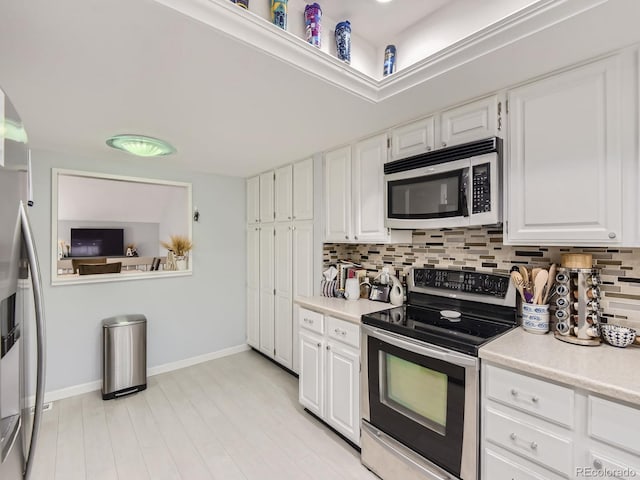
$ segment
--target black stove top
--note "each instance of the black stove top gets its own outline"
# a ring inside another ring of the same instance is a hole
[[[405,336],[467,354],[477,356],[479,347],[516,326],[515,307],[515,298],[509,290],[509,282],[502,282],[502,276],[465,272],[462,281],[474,282],[480,274],[484,277],[496,277],[492,285],[501,285],[501,288],[489,288],[468,293],[458,293],[466,289],[460,285],[429,285],[425,279],[432,278],[433,282],[442,275],[452,277],[450,273],[438,274],[451,271],[436,269],[414,269],[410,278],[408,305],[362,316],[362,323]]]

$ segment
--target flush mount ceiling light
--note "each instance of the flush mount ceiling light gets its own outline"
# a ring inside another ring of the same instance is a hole
[[[106,144],[111,147],[127,152],[134,155],[145,157],[151,157],[169,155],[175,153],[176,149],[168,143],[159,139],[142,135],[128,134],[120,134],[107,139]]]

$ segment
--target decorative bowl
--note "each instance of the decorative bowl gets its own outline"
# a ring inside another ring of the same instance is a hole
[[[602,336],[607,343],[617,347],[626,347],[635,341],[636,331],[630,328],[611,324],[601,324],[600,328]]]

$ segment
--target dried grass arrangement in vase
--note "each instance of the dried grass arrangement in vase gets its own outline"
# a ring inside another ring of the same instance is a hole
[[[162,241],[161,244],[164,248],[167,248],[169,252],[167,256],[166,269],[169,270],[187,270],[188,266],[188,253],[194,247],[191,241],[188,237],[180,235],[172,235],[169,242]]]

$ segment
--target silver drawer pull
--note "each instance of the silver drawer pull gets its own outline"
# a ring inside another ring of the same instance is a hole
[[[530,397],[530,401],[534,404],[538,404],[540,400],[540,398],[536,395],[532,395],[526,394],[525,397]],[[520,392],[514,388],[513,387],[510,391],[511,395],[514,399],[519,397],[520,396]]]
[[[531,450],[537,450],[538,446],[537,442],[533,441],[529,442],[524,442],[527,443],[528,443]],[[512,432],[510,435],[510,439],[515,442],[516,440],[517,442],[518,438],[515,432]]]
[[[314,323],[313,319],[304,318],[303,320],[305,323],[312,324]]]
[[[334,330],[337,335],[346,336],[346,331],[335,328],[335,330]]]

